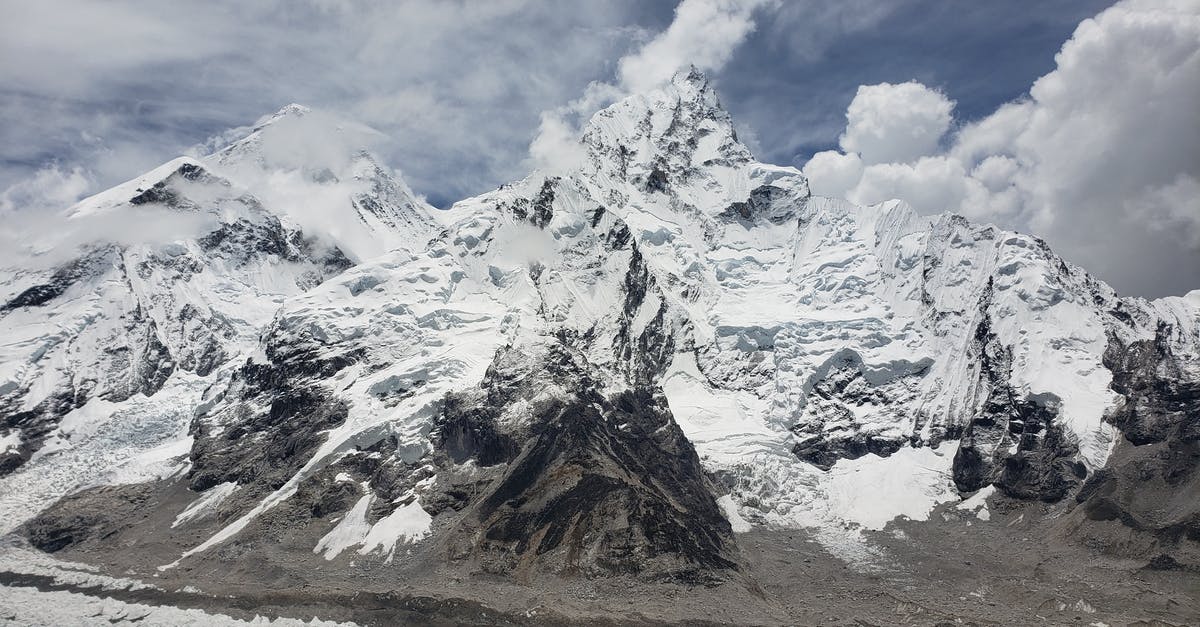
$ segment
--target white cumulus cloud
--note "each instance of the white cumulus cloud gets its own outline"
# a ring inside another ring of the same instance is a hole
[[[858,153],[865,164],[905,162],[931,154],[937,149],[939,141],[949,128],[952,120],[951,115],[954,104],[939,92],[914,81],[898,84],[883,83],[876,85],[860,86],[847,111],[847,127],[839,142],[843,151]]]
[[[841,140],[842,153],[818,153],[804,166],[814,190],[867,204],[900,197],[925,213],[951,211],[1044,236],[1060,254],[1088,268],[1124,292],[1152,295],[1182,294],[1196,287],[1200,256],[1200,129],[1196,115],[1200,94],[1200,2],[1189,0],[1154,2],[1135,0],[1120,3],[1081,23],[1056,57],[1056,68],[1033,83],[1028,98],[1000,107],[994,114],[960,128],[943,151],[938,144],[952,124],[953,103],[939,93],[912,82],[861,87],[847,113],[847,129]]]

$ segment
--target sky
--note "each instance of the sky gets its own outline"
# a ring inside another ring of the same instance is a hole
[[[713,0],[481,1],[289,0],[182,2],[151,0],[0,0],[0,212],[54,211],[189,151],[295,101],[367,124],[390,138],[374,149],[432,204],[444,207],[562,159],[581,123],[598,108],[626,94],[648,89],[683,65],[695,64],[711,77],[742,138],[760,160],[804,169],[816,192],[869,204],[898,196],[926,214],[949,211],[1043,237],[1060,253],[1130,295],[1154,297],[1200,289],[1200,34],[1200,0],[1119,1],[849,0]]]

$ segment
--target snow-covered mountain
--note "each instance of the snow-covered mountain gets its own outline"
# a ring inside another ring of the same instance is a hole
[[[660,89],[624,99],[594,116],[582,137],[583,165],[555,176],[538,173],[435,215],[365,153],[339,155],[337,163],[297,164],[303,142],[263,148],[307,111],[292,106],[245,138],[201,161],[181,160],[82,204],[74,215],[137,209],[211,214],[216,225],[197,238],[163,244],[98,247],[47,274],[19,274],[7,283],[3,318],[7,435],[21,461],[59,434],[77,412],[118,412],[121,404],[189,379],[187,461],[149,484],[74,494],[26,525],[25,533],[38,548],[140,546],[163,572],[203,572],[220,560],[314,559],[347,568],[426,555],[490,573],[529,577],[542,573],[625,574],[690,582],[720,581],[739,569],[736,533],[763,525],[812,528],[831,546],[842,546],[900,516],[922,521],[937,504],[964,500],[977,509],[993,490],[1011,499],[1064,503],[1076,519],[1115,520],[1154,535],[1164,548],[1200,531],[1195,494],[1200,398],[1200,293],[1154,301],[1124,298],[1032,237],[948,215],[921,216],[899,201],[865,207],[814,195],[798,170],[755,162],[704,76],[691,70]],[[324,208],[341,204],[347,213],[330,222]],[[346,221],[356,230],[320,230]],[[287,199],[320,199],[296,208]]]
[[[84,200],[64,212],[49,235],[31,243],[27,266],[6,271],[0,284],[0,408],[6,420],[0,426],[0,473],[9,473],[34,455],[69,446],[77,422],[70,417],[93,401],[118,405],[136,396],[150,397],[189,378],[205,385],[221,377],[213,372],[255,347],[260,332],[286,297],[302,293],[378,250],[423,246],[435,229],[429,208],[364,152],[331,156],[345,163],[336,173],[328,167],[329,158],[282,164],[269,161],[272,153],[283,151],[278,132],[292,142],[314,133],[313,125],[301,126],[310,112],[293,104],[266,120],[249,135],[207,158],[177,158],[135,179]],[[306,214],[292,200],[273,191],[280,180],[291,182],[294,193],[319,195],[323,203]],[[317,134],[338,135],[338,127],[317,126]],[[323,223],[344,225],[339,229],[319,229]]]

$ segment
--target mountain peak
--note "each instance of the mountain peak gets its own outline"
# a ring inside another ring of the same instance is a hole
[[[630,96],[596,114],[560,177],[538,173],[434,216],[391,169],[374,162],[350,124],[324,112],[289,106],[226,152],[167,163],[120,192],[119,202],[214,208],[207,212],[140,210],[73,225],[131,232],[146,241],[147,221],[161,219],[166,242],[89,249],[63,265],[0,273],[0,473],[0,533],[17,529],[0,553],[41,569],[35,549],[91,562],[97,573],[148,578],[166,591],[202,585],[201,606],[239,588],[267,592],[228,601],[232,606],[294,595],[295,581],[309,581],[338,617],[358,618],[341,583],[363,584],[369,610],[396,595],[395,580],[413,580],[421,594],[449,595],[451,614],[508,618],[482,603],[514,589],[520,611],[531,580],[553,598],[567,598],[582,577],[613,593],[577,610],[626,605],[642,583],[692,589],[709,604],[750,598],[757,613],[712,615],[730,622],[812,623],[816,613],[785,614],[787,603],[746,593],[745,582],[779,591],[829,567],[895,571],[895,554],[959,576],[990,575],[994,560],[964,569],[962,549],[985,558],[1015,541],[1031,543],[1016,571],[1035,568],[1038,533],[1059,551],[1065,524],[1088,535],[1079,551],[1154,547],[1152,568],[1192,568],[1196,551],[1174,544],[1198,528],[1200,465],[1188,455],[1200,404],[1200,293],[1154,302],[1122,298],[1035,239],[954,216],[921,216],[900,200],[867,206],[811,194],[801,171],[753,161],[704,73],[689,67],[648,91]],[[782,573],[763,557],[773,550],[820,558]],[[438,578],[443,573],[484,582],[478,592]],[[180,242],[179,225],[195,220],[206,227]],[[644,620],[691,619],[674,609]],[[1115,598],[1080,588],[1068,598]],[[939,544],[946,532],[978,543]],[[880,581],[863,577],[848,585],[872,590]],[[67,497],[29,521],[51,498]]]
[[[637,170],[683,173],[694,168],[741,165],[753,161],[751,153],[737,138],[730,115],[724,108],[706,76],[693,66],[676,73],[668,83],[646,92],[629,96],[596,113],[586,126],[583,139],[594,166],[612,165],[625,176]]]
[[[296,103],[290,103],[278,110],[272,117],[277,118],[288,116],[302,116],[312,111],[312,109],[308,106]]]
[[[193,180],[208,175],[204,164],[191,157],[183,156],[171,160],[141,175],[81,200],[66,210],[66,216],[73,218],[104,213],[121,206],[146,204],[156,199],[155,191],[160,190],[170,181],[178,178]]]
[[[349,168],[356,159],[383,135],[368,126],[348,121],[330,113],[293,103],[282,108],[273,115],[263,118],[246,133],[212,153],[206,160],[234,170],[300,170],[321,177],[328,177],[328,173],[340,174]]]
[[[690,65],[686,68],[681,69],[672,76],[671,84],[680,89],[690,89],[699,92],[706,92],[715,95],[715,91],[711,86],[710,82],[706,74],[700,70],[694,65]]]

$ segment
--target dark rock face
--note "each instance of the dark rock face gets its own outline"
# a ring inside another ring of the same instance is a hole
[[[533,200],[531,220],[536,227],[543,228],[549,223],[553,215],[553,211],[552,207],[555,196],[554,186],[558,179],[552,178],[544,182],[542,187],[538,194]]]
[[[195,208],[194,206],[186,204],[186,199],[167,186],[165,182],[160,182],[129,199],[130,204],[137,205],[156,203],[162,204],[174,208]]]
[[[269,364],[248,362],[236,373],[223,398],[212,411],[198,415],[191,428],[194,441],[191,453],[192,467],[188,476],[191,489],[203,491],[217,484],[231,481],[251,488],[251,492],[269,492],[279,488],[306,463],[325,438],[324,431],[342,424],[346,418],[349,407],[326,392],[321,381],[354,362],[354,356],[321,357],[305,352],[292,352],[287,347],[273,346],[267,349]],[[266,406],[266,411],[254,409]]]
[[[20,430],[21,440],[17,449],[0,455],[0,477],[13,472],[27,461],[43,444],[45,440],[59,423],[62,417],[85,402],[80,395],[73,390],[64,389],[59,391],[29,410],[18,410],[20,398],[14,398],[2,407],[4,416],[2,424],[5,431]]]
[[[515,217],[520,220],[527,220],[539,228],[546,228],[553,216],[553,204],[556,196],[555,187],[560,180],[556,177],[550,177],[545,180],[537,194],[534,198],[516,198],[510,210]]]
[[[295,494],[282,507],[281,514],[262,521],[264,525],[284,533],[297,526],[296,516],[305,524],[305,519],[328,519],[350,509],[356,501],[368,491],[375,496],[366,515],[367,522],[372,524],[389,515],[399,506],[409,504],[415,497],[411,490],[416,484],[432,477],[433,469],[428,464],[405,462],[397,453],[397,442],[394,437],[387,437],[367,447],[347,452],[332,464],[318,471],[300,483]],[[343,474],[351,477],[353,481],[338,480],[337,476]],[[309,456],[301,456],[305,462]]]
[[[482,490],[467,506],[450,491],[464,492],[463,486],[450,486],[444,500],[468,511],[451,541],[456,558],[474,558],[489,572],[518,574],[530,569],[587,575],[626,573],[691,582],[711,581],[736,568],[731,556],[732,532],[714,500],[712,488],[694,450],[671,417],[663,397],[642,386],[610,398],[601,393],[585,365],[565,345],[554,348],[541,370],[513,379],[493,370],[483,393],[448,400],[437,445],[450,464],[471,459],[482,465],[506,464],[495,481],[471,489]],[[562,386],[570,392],[534,407],[532,421],[510,437],[496,433],[491,413],[499,406],[548,385]],[[517,451],[512,443],[525,442]]]
[[[92,540],[98,541],[114,534],[131,523],[127,512],[148,505],[150,490],[145,486],[120,486],[95,488],[66,497],[25,524],[21,530],[33,546],[45,552],[52,553]]]
[[[905,441],[873,437],[866,435],[856,435],[852,437],[836,439],[824,439],[795,445],[792,452],[799,458],[823,470],[830,470],[839,459],[857,459],[868,454],[874,454],[881,457],[887,457],[904,446]]]
[[[1048,502],[1057,502],[1074,490],[1087,476],[1087,468],[1074,458],[1078,451],[1074,443],[1066,436],[1062,427],[1054,423],[1055,415],[1040,405],[1025,403],[1020,410],[1026,419],[1021,424],[1020,439],[1016,453],[1004,457],[1002,471],[993,483],[1009,496],[1029,500],[1038,499]],[[1010,424],[1010,430],[1017,427]]]
[[[186,210],[196,210],[200,207],[180,193],[174,186],[175,182],[180,179],[193,182],[205,181],[214,182],[228,186],[228,182],[213,176],[201,166],[191,163],[184,163],[170,175],[147,189],[141,190],[136,195],[129,199],[129,203],[136,206],[155,203],[161,204],[173,209]]]
[[[664,192],[668,190],[670,186],[670,182],[667,173],[658,167],[655,167],[647,177],[645,184],[645,189],[649,192]]]
[[[1086,467],[1076,460],[1078,447],[1057,422],[1058,398],[1021,398],[1009,385],[1012,356],[991,330],[991,315],[987,309],[991,296],[990,284],[980,304],[981,318],[976,327],[972,350],[977,352],[980,365],[979,384],[986,394],[978,411],[964,429],[960,446],[952,467],[954,481],[961,492],[972,492],[992,483],[1009,497],[1027,500],[1059,501],[1078,487],[1087,475]]]
[[[856,353],[848,351],[832,361],[829,369],[818,377],[812,386],[809,402],[810,419],[792,429],[798,438],[792,452],[799,458],[824,470],[828,470],[840,459],[856,459],[868,454],[887,457],[909,443],[917,447],[922,442],[871,433],[857,418],[851,408],[865,404],[884,405],[910,394],[915,382],[925,375],[927,367],[918,367],[911,371],[885,380],[871,381],[864,375],[862,358]]]
[[[1126,345],[1112,337],[1104,357],[1104,364],[1113,374],[1112,389],[1125,397],[1125,401],[1108,418],[1133,445],[1142,445],[1172,441],[1191,441],[1200,437],[1200,381],[1191,380],[1183,370],[1177,357],[1172,354],[1168,338],[1176,330],[1164,323],[1157,329],[1155,339],[1136,341]]]
[[[674,335],[667,330],[666,305],[663,300],[654,317],[641,333],[635,335],[632,331],[633,322],[645,302],[648,291],[656,289],[655,282],[636,244],[632,244],[632,253],[629,267],[624,279],[623,289],[625,296],[613,349],[618,360],[624,365],[631,380],[649,383],[655,380],[669,364],[674,354]]]
[[[1111,336],[1104,363],[1113,373],[1112,388],[1126,398],[1108,417],[1121,431],[1124,437],[1113,450],[1106,468],[1096,473],[1076,496],[1086,517],[1095,521],[1117,521],[1128,528],[1152,534],[1168,551],[1184,541],[1200,544],[1200,465],[1200,382],[1190,376],[1172,352],[1170,338],[1179,331],[1165,324],[1159,326],[1154,339],[1124,343]]]
[[[461,464],[469,460],[475,460],[480,466],[487,467],[510,462],[519,451],[518,443],[511,437],[499,431],[496,422],[496,413],[503,406],[492,402],[482,405],[473,404],[460,397],[447,397],[436,431],[435,445],[447,454],[455,464]],[[497,390],[492,384],[488,401],[501,401]]]
[[[231,261],[236,266],[243,266],[258,258],[271,257],[291,262],[314,261],[320,265],[322,272],[307,285],[299,286],[303,288],[312,287],[329,277],[337,274],[354,265],[338,247],[321,248],[313,240],[305,238],[300,231],[285,228],[275,216],[268,216],[260,222],[252,222],[245,219],[224,223],[198,240],[201,249],[211,256]],[[243,199],[248,203],[258,204],[252,199]]]
[[[114,365],[114,372],[126,372],[124,384],[114,386],[103,396],[107,400],[118,402],[140,393],[149,397],[160,390],[175,368],[175,362],[166,346],[160,338],[157,324],[144,313],[139,306],[134,312],[134,322],[128,330],[129,336],[127,345],[116,346],[107,350]]]
[[[765,185],[753,189],[746,201],[734,203],[718,216],[722,219],[728,221],[737,221],[745,224],[749,227],[756,221],[764,218],[776,223],[780,223],[791,217],[793,208],[786,191],[777,187],[769,185]],[[787,201],[786,206],[782,211],[778,210],[776,204],[781,201]]]

